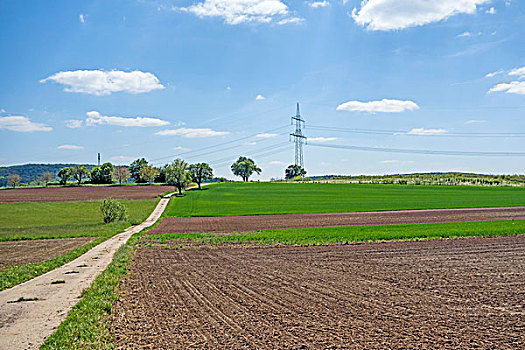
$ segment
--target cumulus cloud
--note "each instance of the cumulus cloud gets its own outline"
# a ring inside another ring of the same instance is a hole
[[[278,136],[278,134],[270,133],[260,133],[256,135],[256,137],[261,138],[273,138]]]
[[[66,120],[65,123],[67,128],[79,128],[83,126],[83,120]]]
[[[427,24],[444,20],[452,16],[460,14],[475,14],[478,8],[478,5],[485,4],[492,0],[442,0],[438,1],[418,0],[362,0],[360,9],[354,8],[352,12],[352,16],[355,22],[369,30],[376,31],[381,31],[398,30],[416,26],[421,26]]]
[[[279,0],[205,0],[187,7],[174,7],[175,10],[191,13],[201,18],[206,17],[219,17],[224,19],[225,23],[233,25],[250,22],[257,23],[269,23],[274,22],[278,24],[285,24],[293,22],[291,19],[289,10],[287,5]]]
[[[185,147],[179,146],[175,147],[174,146],[173,150],[182,151],[189,151],[190,149]]]
[[[61,145],[56,148],[59,150],[81,150],[85,148],[82,146],[76,145],[72,145],[64,144],[66,145]]]
[[[383,100],[375,101],[364,102],[358,101],[350,101],[340,104],[335,110],[357,111],[362,112],[367,112],[371,113],[382,112],[399,113],[407,110],[410,111],[419,109],[419,106],[414,102],[409,100],[401,101],[403,100],[385,99],[381,99]]]
[[[406,133],[409,135],[415,135],[426,136],[439,135],[446,134],[448,131],[444,129],[432,129],[418,128],[414,128]]]
[[[156,135],[165,136],[181,136],[187,138],[199,138],[206,137],[221,136],[230,134],[229,132],[221,131],[217,131],[207,128],[181,128],[177,129],[173,129],[163,130],[156,133]]]
[[[510,94],[516,94],[525,95],[525,81],[513,81],[509,83],[504,83],[498,84],[490,89],[488,93],[495,92],[504,92]]]
[[[322,0],[324,1],[317,1],[309,3],[309,6],[313,8],[317,8],[328,7],[330,4],[330,2],[326,0]]]
[[[79,20],[81,23],[85,23],[85,19],[86,15],[82,14],[79,15]]]
[[[87,70],[78,70],[74,71],[65,71],[57,73],[45,79],[39,80],[42,83],[53,81],[65,86],[64,91],[69,92],[89,94],[98,96],[109,95],[114,92],[125,92],[133,94],[144,93],[165,88],[154,74],[148,72],[136,71],[129,72],[119,71]]]
[[[472,120],[468,120],[464,123],[468,125],[469,124],[484,123],[487,121],[485,120],[480,120],[470,119]]]
[[[493,7],[492,7],[485,11],[487,14],[492,14],[493,16],[496,12],[495,8]]]
[[[508,73],[511,76],[519,76],[521,78],[525,78],[525,65],[524,67],[518,68],[516,68],[512,70]]]
[[[472,35],[472,33],[468,32],[464,32],[456,36],[459,37],[471,37]]]
[[[86,117],[85,123],[87,126],[104,125],[110,125],[128,127],[148,127],[165,126],[171,124],[167,121],[155,118],[143,117],[128,117],[106,116],[101,115],[98,111],[91,111],[86,113],[87,119]]]
[[[42,123],[34,123],[28,118],[24,116],[6,116],[4,117],[0,117],[0,130],[3,129],[12,131],[23,132],[37,132],[35,131],[49,132],[53,130],[52,128]]]
[[[502,74],[505,72],[502,70],[498,70],[498,71],[487,73],[485,76],[485,78],[491,78],[497,75]]]
[[[318,142],[322,143],[324,142],[335,141],[339,139],[336,137],[310,137],[306,140],[313,142]]]
[[[131,161],[135,159],[135,157],[127,156],[119,155],[121,156],[114,156],[109,159],[116,162],[127,162]]]
[[[256,100],[258,101],[265,100],[265,97],[263,95],[259,94],[256,96]]]
[[[298,24],[304,22],[304,19],[299,17],[288,17],[290,18],[285,18],[277,22],[278,25],[294,24]]]

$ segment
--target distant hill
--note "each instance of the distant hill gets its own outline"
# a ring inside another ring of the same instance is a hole
[[[18,174],[21,178],[21,183],[30,183],[37,180],[38,178],[42,176],[44,172],[51,172],[55,178],[59,170],[65,167],[68,167],[77,165],[79,164],[25,164],[23,165],[19,165],[3,167],[0,167],[0,187],[7,185],[7,177],[11,174]],[[90,170],[96,165],[83,164]]]

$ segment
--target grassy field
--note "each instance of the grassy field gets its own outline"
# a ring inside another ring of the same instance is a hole
[[[376,184],[327,184],[305,183],[222,183],[209,186],[202,191],[187,191],[185,198],[176,198],[170,202],[164,216],[217,216],[306,213],[348,212],[363,211],[413,209],[513,206],[525,206],[525,188],[499,187],[451,186],[382,185]]]
[[[487,236],[493,236],[525,234],[525,219],[515,221],[498,221],[480,222],[395,225],[356,226],[310,228],[292,229],[283,229],[265,230],[249,234],[229,235],[220,235],[196,233],[172,233],[147,236],[148,240],[164,243],[171,240],[180,240],[195,239],[201,242],[219,243],[226,242],[253,242],[261,244],[283,244],[320,245],[330,243],[347,243],[363,241],[406,240],[428,239],[462,237]]]
[[[66,202],[0,203],[0,241],[25,239],[58,238],[85,236],[107,236],[121,231],[131,224],[137,224],[145,220],[155,206],[158,200],[120,200],[126,206],[129,220],[110,224],[103,224],[99,207],[102,201]]]

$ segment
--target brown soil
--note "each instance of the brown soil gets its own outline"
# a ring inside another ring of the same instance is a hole
[[[181,233],[190,232],[212,232],[217,233],[246,232],[265,229],[320,227],[351,226],[358,225],[407,224],[454,222],[485,221],[500,220],[525,219],[525,207],[510,207],[508,208],[484,208],[413,210],[371,212],[312,214],[270,215],[248,216],[213,217],[166,217],[153,229],[149,233],[156,234],[177,232]]]
[[[523,349],[525,345],[525,235],[490,238],[476,238],[406,242],[393,242],[330,246],[233,247],[169,250],[158,247],[142,248],[137,251],[131,273],[121,284],[122,297],[114,306],[111,323],[117,347],[135,349],[299,349],[447,349],[458,348]]]
[[[0,202],[49,202],[72,201],[100,200],[109,197],[116,199],[130,199],[134,200],[149,199],[154,199],[157,195],[174,190],[174,186],[146,185],[138,186],[96,186],[74,187],[27,188],[9,189],[4,189],[0,190]]]
[[[80,237],[76,238],[55,239],[33,240],[0,242],[0,271],[11,265],[21,265],[39,262],[55,258],[68,252],[78,247],[88,243],[95,239],[95,237]]]

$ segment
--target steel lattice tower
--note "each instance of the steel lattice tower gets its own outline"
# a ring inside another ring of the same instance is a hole
[[[303,125],[304,127],[305,121],[301,118],[299,107],[299,103],[297,103],[297,108],[296,115],[291,118],[292,126],[295,121],[295,132],[290,134],[293,138],[295,145],[295,165],[299,165],[300,167],[304,169],[303,148],[303,144],[306,144],[307,137],[303,135],[302,130]]]

